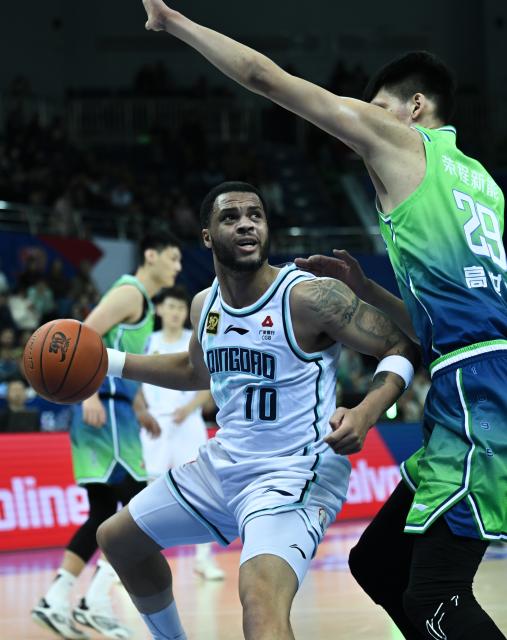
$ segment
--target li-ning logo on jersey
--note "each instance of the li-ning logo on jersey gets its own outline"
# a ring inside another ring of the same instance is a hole
[[[223,347],[208,350],[206,353],[206,358],[208,369],[211,375],[219,373],[236,372],[248,373],[252,375],[274,381],[276,372],[276,359],[274,355],[256,350],[247,348],[231,347]]]
[[[56,353],[60,352],[61,357],[60,362],[64,361],[66,357],[66,354],[70,344],[70,341],[63,332],[55,332],[51,338],[51,341],[49,347],[49,353]]]
[[[249,332],[249,329],[242,328],[240,327],[236,327],[232,325],[229,325],[224,332],[224,334],[226,334],[230,332],[235,332],[239,334],[240,335],[244,335]]]
[[[216,335],[218,331],[219,318],[220,316],[218,312],[209,311],[206,323],[206,334],[212,334]]]

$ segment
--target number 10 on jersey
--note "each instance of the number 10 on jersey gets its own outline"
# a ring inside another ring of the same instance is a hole
[[[277,418],[277,393],[276,389],[269,387],[261,387],[249,386],[244,389],[245,397],[245,420],[252,421],[258,418],[263,421],[275,421]]]

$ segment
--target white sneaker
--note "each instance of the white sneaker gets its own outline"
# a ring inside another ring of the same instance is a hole
[[[88,640],[89,636],[78,628],[74,626],[69,606],[64,604],[56,606],[49,604],[45,598],[42,598],[37,606],[32,609],[31,614],[35,623],[42,627],[67,640]]]
[[[196,559],[194,566],[194,572],[204,578],[202,579],[216,581],[225,579],[225,573],[215,562],[211,556],[206,558]]]
[[[83,597],[74,609],[73,614],[74,620],[80,624],[87,626],[97,631],[107,638],[122,639],[130,638],[131,634],[130,630],[120,624],[114,615],[110,599],[107,595],[89,605]]]

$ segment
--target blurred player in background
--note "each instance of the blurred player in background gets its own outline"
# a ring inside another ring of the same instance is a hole
[[[472,639],[497,640],[505,637],[473,597],[472,581],[490,540],[507,540],[507,281],[507,261],[502,239],[504,223],[504,195],[482,164],[462,153],[456,145],[456,130],[448,124],[454,110],[455,82],[450,70],[436,56],[424,51],[411,52],[385,66],[371,79],[363,101],[339,96],[286,72],[265,56],[213,30],[205,28],[166,6],[162,0],[144,0],[148,29],[165,31],[188,43],[233,80],[310,121],[337,138],[361,156],[376,191],[380,227],[404,301],[371,283],[356,293],[397,320],[399,326],[420,343],[433,380],[426,405],[424,424],[424,447],[401,467],[404,479],[353,551],[350,563],[354,576],[377,603],[384,607],[407,638]],[[337,271],[348,279],[351,267],[346,254],[337,254],[343,258]],[[320,275],[332,275],[336,270],[333,262],[329,270],[316,264]],[[312,270],[312,261],[297,263]]]
[[[143,383],[142,392],[149,412],[157,421],[161,429],[161,435],[155,438],[147,432],[141,431],[144,458],[149,479],[154,479],[166,473],[168,469],[175,468],[197,458],[200,446],[207,442],[207,430],[202,415],[202,406],[212,398],[210,391],[182,391],[163,388]],[[150,335],[145,354],[187,352],[192,331],[185,328],[189,313],[189,305],[187,296],[184,290],[177,287],[163,289],[153,300],[157,314],[161,319],[162,329]],[[197,545],[195,571],[205,579],[212,580],[220,580],[224,578],[224,573],[215,563],[211,554],[211,543]]]
[[[111,566],[105,560],[100,559],[88,591],[71,613],[71,592],[78,577],[97,549],[96,534],[99,525],[116,512],[118,502],[126,506],[130,499],[145,487],[147,475],[143,460],[139,424],[156,435],[160,433],[159,424],[142,408],[136,413],[133,402],[139,387],[136,383],[106,377],[99,391],[79,405],[75,405],[71,433],[73,464],[76,482],[86,488],[90,507],[88,518],[72,538],[64,554],[63,561],[54,581],[38,605],[32,611],[33,620],[59,635],[70,640],[89,637],[75,625],[72,619],[92,628],[108,638],[127,638],[129,631],[119,624],[113,615],[109,593],[116,576]],[[160,233],[155,236],[147,236],[140,245],[140,265],[134,275],[124,275],[117,280],[84,322],[99,333],[107,346],[135,353],[144,353],[146,342],[153,331],[154,313],[151,298],[164,286],[172,285],[181,269],[181,254],[177,240],[169,234]]]

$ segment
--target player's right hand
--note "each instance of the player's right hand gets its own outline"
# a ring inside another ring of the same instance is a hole
[[[83,422],[95,428],[100,428],[104,426],[106,422],[106,412],[103,404],[96,393],[92,396],[82,402],[82,412]]]
[[[357,260],[350,255],[347,251],[343,250],[334,249],[333,252],[334,257],[321,255],[313,255],[308,258],[295,258],[295,264],[302,270],[307,271],[319,277],[330,277],[344,282],[357,295],[361,298],[363,292],[366,287],[368,280]]]

